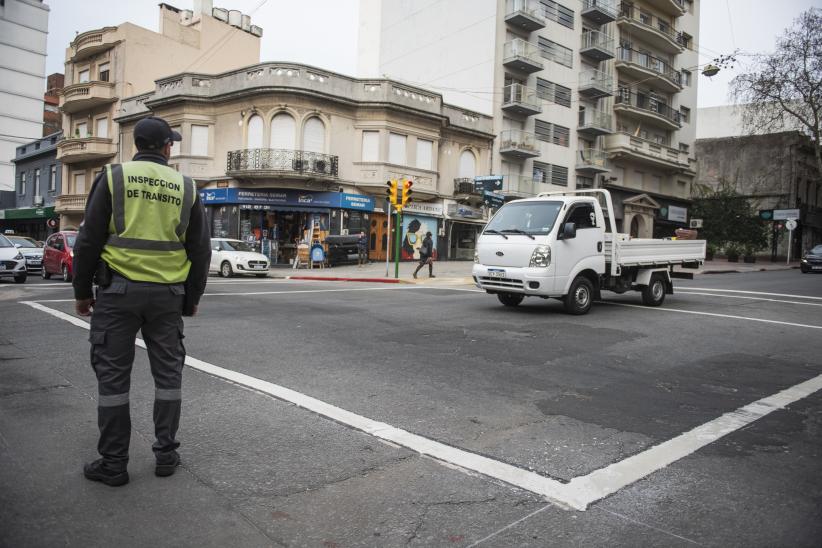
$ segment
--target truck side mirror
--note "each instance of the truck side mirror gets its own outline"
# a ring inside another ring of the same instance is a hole
[[[576,232],[575,223],[571,222],[566,222],[563,227],[559,235],[558,239],[571,239],[576,237]]]

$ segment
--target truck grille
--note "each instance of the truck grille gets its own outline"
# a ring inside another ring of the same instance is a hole
[[[500,278],[484,277],[480,276],[479,279],[481,285],[485,288],[491,287],[492,288],[509,288],[523,289],[525,283],[521,280],[508,278]]]

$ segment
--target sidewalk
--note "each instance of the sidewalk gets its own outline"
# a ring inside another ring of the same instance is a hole
[[[399,267],[399,277],[395,279],[395,264],[390,262],[387,270],[385,262],[373,263],[360,267],[356,265],[345,265],[321,269],[317,268],[311,269],[272,268],[269,275],[274,278],[307,279],[371,282],[424,284],[428,285],[449,284],[473,284],[472,273],[473,261],[439,261],[434,263],[434,279],[429,278],[427,268],[421,269],[416,280],[412,276],[418,262],[400,262]],[[720,259],[705,262],[701,268],[696,270],[676,268],[684,272],[690,272],[695,275],[780,270],[799,268],[799,261],[793,261],[788,265],[784,261],[774,263],[769,260],[759,260],[755,263],[731,262]]]

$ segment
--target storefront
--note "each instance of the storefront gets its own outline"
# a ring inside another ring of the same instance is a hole
[[[12,233],[18,235],[30,237],[36,240],[44,241],[47,237],[57,229],[57,225],[54,221],[49,225],[49,220],[55,217],[54,209],[53,205],[48,207],[8,209],[0,210],[0,233]]]
[[[208,216],[212,237],[233,238],[251,242],[275,264],[290,264],[296,255],[298,245],[316,240],[323,241],[329,234],[339,234],[353,226],[360,227],[374,208],[374,198],[370,196],[333,192],[313,192],[296,189],[262,189],[218,188],[201,190],[200,195]]]
[[[477,239],[487,221],[484,210],[457,203],[449,203],[447,207],[446,231],[448,244],[448,258],[455,260],[473,260]]]
[[[418,203],[412,202],[404,208],[402,217],[401,250],[400,259],[410,261],[419,260],[419,250],[427,232],[431,232],[433,243],[435,259],[441,258],[444,254],[441,246],[444,234],[444,225],[443,216],[444,210],[442,202]]]

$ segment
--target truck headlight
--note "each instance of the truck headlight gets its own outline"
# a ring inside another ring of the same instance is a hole
[[[478,251],[475,250],[473,258],[473,260],[475,264],[479,264],[480,260],[479,259],[479,255]]]
[[[530,260],[529,267],[546,267],[550,266],[551,258],[551,251],[550,246],[545,246],[541,245],[536,247],[532,253]]]

